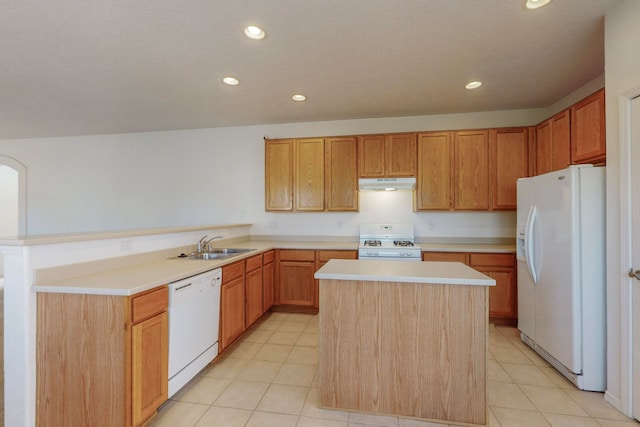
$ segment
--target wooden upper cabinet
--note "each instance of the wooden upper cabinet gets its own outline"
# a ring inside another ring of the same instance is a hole
[[[386,165],[385,156],[385,135],[365,135],[357,137],[358,143],[358,171],[359,177],[368,178],[384,177]]]
[[[569,166],[571,162],[570,139],[570,117],[569,110],[565,110],[539,124],[536,128],[536,175],[538,175],[557,170],[563,169]]]
[[[412,177],[416,176],[416,164],[417,148],[416,133],[405,133],[401,134],[391,134],[386,136],[386,175],[390,177]]]
[[[553,171],[552,160],[551,123],[551,118],[536,126],[536,163],[535,176]]]
[[[293,211],[293,170],[294,148],[294,140],[288,139],[286,140],[269,140],[265,142],[265,211]]]
[[[417,153],[416,140],[416,133],[402,133],[400,134],[374,135],[366,135],[358,137],[358,173],[360,178],[394,177],[412,177],[416,175],[416,157]]]
[[[508,129],[497,129],[492,131],[491,136],[491,156],[493,163],[491,179],[492,197],[492,203],[491,208],[495,210],[506,209],[516,209],[517,205],[516,188],[516,182],[518,178],[524,177],[528,176],[528,128],[512,128]]]
[[[454,208],[464,210],[489,210],[489,130],[475,130],[473,131],[460,131],[454,133]]]
[[[417,142],[417,154],[418,158],[417,173],[417,181],[415,197],[416,203],[416,210],[450,210],[452,203],[451,190],[452,178],[452,166],[453,152],[452,133],[447,132],[418,133]]]
[[[329,211],[358,211],[358,185],[357,162],[357,139],[354,137],[344,137],[342,138],[329,138],[325,139],[325,164],[326,182],[325,186],[326,194],[326,209]]]
[[[605,94],[604,89],[601,89],[571,107],[571,162],[576,163],[592,162],[596,163],[604,161],[606,156],[605,129]]]
[[[551,120],[552,165],[552,170],[560,170],[568,167],[571,163],[571,152],[570,143],[571,141],[570,110],[565,110],[555,116]]]
[[[295,156],[294,187],[295,201],[294,208],[298,211],[322,211],[325,209],[324,202],[324,139],[320,138],[314,138],[312,139],[303,139],[295,140]]]

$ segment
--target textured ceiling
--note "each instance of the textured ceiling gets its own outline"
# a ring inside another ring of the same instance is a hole
[[[604,13],[616,0],[554,0],[549,6],[533,11],[524,9],[524,0],[129,0],[98,1],[76,0],[0,0],[0,138],[77,135],[417,115],[546,107],[604,72]],[[263,41],[253,41],[244,36],[243,27],[250,24],[261,25],[268,34]],[[236,75],[241,84],[233,88],[220,83],[224,75]],[[464,90],[464,84],[472,80],[483,80],[483,86],[475,91]],[[295,103],[289,98],[297,92],[307,95],[307,102]]]

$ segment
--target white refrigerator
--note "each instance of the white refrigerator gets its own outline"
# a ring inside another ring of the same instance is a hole
[[[517,237],[518,325],[522,340],[545,359],[581,390],[604,391],[606,386],[605,215],[605,168],[588,165],[579,165],[530,178],[520,178],[517,183]]]

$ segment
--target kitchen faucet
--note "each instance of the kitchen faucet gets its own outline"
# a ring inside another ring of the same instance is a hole
[[[199,241],[197,245],[197,252],[199,253],[208,251],[210,248],[209,246],[211,241],[217,239],[221,239],[224,237],[221,235],[215,236],[211,238],[208,240],[206,240],[208,236],[204,235]]]

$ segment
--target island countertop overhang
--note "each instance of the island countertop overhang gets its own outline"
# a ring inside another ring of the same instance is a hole
[[[374,281],[433,284],[469,285],[484,286],[496,286],[494,279],[464,264],[456,262],[420,262],[400,261],[354,260],[332,259],[315,273],[314,278],[322,280],[341,280]]]

